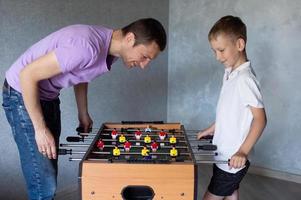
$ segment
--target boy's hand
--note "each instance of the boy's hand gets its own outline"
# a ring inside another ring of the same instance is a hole
[[[239,151],[235,153],[231,158],[229,163],[229,167],[230,169],[234,168],[237,169],[235,168],[240,168],[244,167],[247,160],[247,155],[245,153],[241,152],[240,153]]]
[[[200,131],[197,135],[197,139],[199,140],[204,137],[208,135],[210,135],[210,134],[204,131]]]

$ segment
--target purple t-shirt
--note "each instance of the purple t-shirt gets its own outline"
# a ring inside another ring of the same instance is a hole
[[[55,99],[59,96],[60,90],[80,83],[89,82],[104,73],[109,71],[112,63],[117,59],[115,57],[108,55],[109,47],[113,30],[104,27],[89,25],[72,25],[61,29],[49,35],[32,46],[22,55],[15,62],[6,73],[6,78],[9,85],[21,93],[21,90],[19,80],[19,73],[24,67],[40,57],[50,52],[54,51],[60,66],[62,73],[51,78],[39,82],[39,89],[40,99],[45,100],[50,100]]]

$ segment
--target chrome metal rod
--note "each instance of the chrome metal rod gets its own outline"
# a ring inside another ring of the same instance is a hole
[[[61,147],[88,147],[91,145],[89,144],[60,144]]]
[[[159,148],[164,149],[170,149],[174,146],[160,146],[159,144]],[[175,146],[176,149],[188,149],[188,147],[186,146]],[[141,145],[132,145],[131,148],[142,148],[145,146]],[[104,145],[104,147],[108,147],[113,148],[117,145]],[[124,148],[124,146],[122,145],[118,145],[119,148]],[[151,145],[146,145],[146,147],[151,148]]]
[[[160,135],[156,134],[144,134],[142,135],[147,135],[151,137],[157,137]],[[177,138],[183,138],[186,136],[184,135],[179,135],[175,134],[174,136]],[[111,136],[110,135],[112,134],[108,133],[101,133],[101,135]],[[134,136],[134,134],[122,134],[125,136]],[[167,135],[171,135],[173,134],[168,134],[167,132]],[[121,135],[120,132],[119,135]]]
[[[197,152],[192,153],[196,156],[209,155],[217,156],[219,154],[216,152],[211,152],[205,151],[209,153],[207,155],[206,153],[202,151],[203,152],[199,151]]]
[[[197,160],[196,158],[196,163],[199,164],[206,164],[204,163],[213,164],[228,164],[229,162],[225,160]]]
[[[81,158],[74,158],[70,157],[69,160],[70,161],[81,161],[83,159]]]
[[[146,132],[145,129],[145,128],[122,128],[126,131],[124,132],[128,131],[126,132],[134,132],[139,130],[144,133]],[[179,129],[163,129],[163,131],[168,132],[166,133],[171,133],[168,131],[171,131],[175,133],[182,133],[183,131]],[[151,132],[158,132],[162,131],[162,129],[151,129],[150,133]],[[115,129],[110,129],[106,128],[108,129],[102,129],[105,131],[112,131]],[[116,128],[117,131],[121,131],[121,129],[120,128]]]
[[[120,152],[120,155],[141,155],[141,153],[139,152]],[[110,152],[94,151],[91,153],[95,154],[106,155],[113,154]],[[149,152],[149,155],[170,155],[169,153],[153,152]],[[217,155],[214,153],[208,152],[204,152],[197,155],[208,156],[213,156]],[[185,153],[187,152],[183,153],[179,152],[179,155],[191,155],[191,153]]]

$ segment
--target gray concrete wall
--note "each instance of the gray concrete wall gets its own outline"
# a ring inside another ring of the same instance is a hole
[[[301,101],[300,82],[301,72],[299,60],[301,56],[301,41],[300,37],[301,27],[301,1],[297,0],[286,1],[282,0],[254,0],[250,1],[240,0],[226,0],[222,1],[214,0],[170,0],[169,19],[169,41],[168,102],[168,121],[178,120],[185,124],[186,129],[203,129],[215,120],[215,108],[220,89],[223,72],[223,66],[215,60],[207,39],[207,33],[214,23],[221,17],[228,14],[240,16],[248,27],[248,35],[247,52],[262,88],[268,120],[268,124],[263,135],[255,147],[251,157],[253,165],[301,175],[300,145],[301,137],[300,133],[301,125],[300,105]]]
[[[28,1],[16,0],[0,0],[0,82],[3,82],[5,72],[19,55],[25,51],[28,47],[48,34],[64,26],[79,23],[104,25],[113,28],[119,28],[141,17],[154,17],[161,21],[166,28],[168,28],[168,0],[133,0],[129,1],[117,0],[66,0],[62,1],[56,0],[32,0]],[[111,72],[104,75],[90,84],[89,93],[89,106],[91,115],[94,120],[94,127],[99,127],[102,122],[109,121],[134,120],[166,120],[167,114],[167,50],[145,70],[135,69],[127,70],[120,61],[113,65]],[[3,109],[0,109],[0,142],[0,199],[26,199],[25,187],[20,167],[17,148],[12,138],[10,129],[6,120]],[[74,134],[77,126],[77,111],[72,88],[63,90],[61,95],[62,125],[62,134],[61,141],[65,143],[65,137]],[[70,185],[77,183],[78,167],[78,162],[68,162],[68,156],[59,158],[59,168],[58,189],[62,190]]]

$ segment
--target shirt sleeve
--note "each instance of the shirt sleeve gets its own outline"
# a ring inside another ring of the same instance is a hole
[[[263,99],[260,91],[259,84],[254,77],[244,76],[242,77],[241,77],[238,83],[238,88],[240,96],[241,101],[244,106],[250,106],[258,108],[264,108]]]
[[[80,45],[67,44],[63,44],[63,45],[58,46],[54,51],[58,61],[61,69],[63,73],[70,72],[86,68],[87,67],[93,62],[93,54],[89,47]]]

